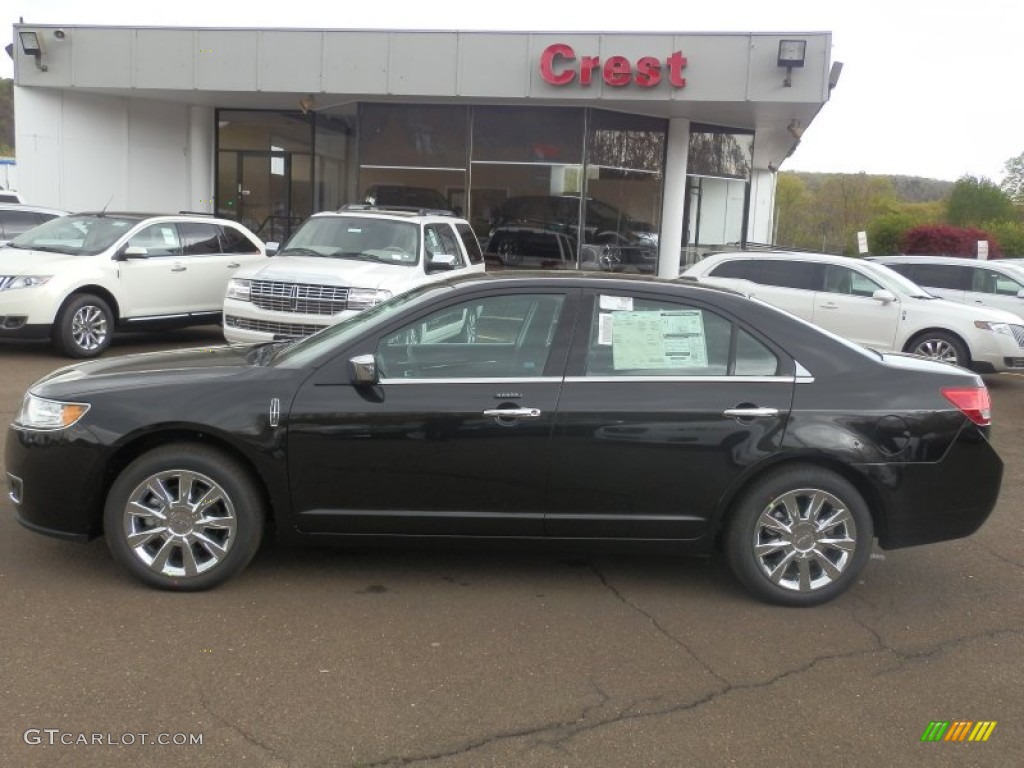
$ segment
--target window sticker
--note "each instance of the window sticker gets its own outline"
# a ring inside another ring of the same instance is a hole
[[[601,310],[614,311],[633,311],[633,297],[614,296],[600,295],[599,306]]]
[[[177,243],[176,233],[173,227],[164,227],[160,229],[160,231],[165,245],[175,247]]]
[[[598,338],[597,343],[601,345],[611,346],[613,342],[613,326],[614,328],[613,314],[603,312],[599,315]]]
[[[706,338],[701,310],[617,312],[612,329],[613,351],[613,366],[615,370],[642,369],[694,368],[707,366]]]

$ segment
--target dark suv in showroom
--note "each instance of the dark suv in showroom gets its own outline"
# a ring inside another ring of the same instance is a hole
[[[587,198],[582,231],[579,223],[580,197],[576,195],[532,195],[512,197],[505,201],[494,216],[487,248],[488,253],[507,267],[575,268],[578,247],[581,267],[610,271],[626,271],[654,273],[657,262],[657,234],[651,224],[636,220],[613,206],[593,198]]]

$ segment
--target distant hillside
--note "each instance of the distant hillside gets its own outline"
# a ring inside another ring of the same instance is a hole
[[[0,78],[0,156],[13,155],[14,147],[14,119],[13,96],[13,79]]]
[[[922,177],[897,175],[873,175],[863,174],[869,179],[883,179],[889,181],[897,195],[902,201],[910,203],[931,202],[945,199],[950,193],[955,183],[947,181]],[[840,176],[853,176],[859,174],[841,174],[794,172],[784,172],[802,180],[810,190],[817,191],[828,179]]]

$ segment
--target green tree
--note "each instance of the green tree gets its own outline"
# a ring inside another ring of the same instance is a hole
[[[947,222],[957,227],[979,227],[988,222],[999,221],[1013,221],[1017,215],[1012,200],[992,181],[984,177],[976,177],[967,175],[955,182],[947,207]]]
[[[0,78],[0,156],[14,156],[14,127],[13,100],[13,79]]]
[[[824,251],[840,251],[850,255],[857,254],[856,233],[867,229],[874,218],[884,213],[897,199],[891,182],[887,177],[853,174],[835,175],[826,180],[816,195],[814,210],[821,239],[820,248]]]
[[[812,226],[811,218],[812,196],[805,182],[793,173],[780,173],[777,178],[776,193],[775,244],[786,247],[811,248]]]
[[[1014,202],[1020,204],[1024,204],[1024,151],[1021,154],[1006,161],[1005,166],[1006,175],[1001,184],[1001,190]]]

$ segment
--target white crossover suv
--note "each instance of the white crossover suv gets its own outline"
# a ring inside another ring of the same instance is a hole
[[[938,298],[888,267],[868,260],[823,254],[734,252],[711,255],[686,270],[682,275],[702,282],[732,288],[781,308],[861,345],[880,351],[901,351],[950,362],[984,374],[1024,368],[1024,326],[1016,315],[991,308],[960,303]]]
[[[266,261],[265,247],[257,237],[236,222],[199,215],[160,215],[103,212],[65,215],[37,226],[0,248],[0,338],[50,338],[59,352],[74,358],[96,357],[109,346],[114,329],[184,326],[219,322],[227,281],[237,268]]]
[[[443,211],[381,209],[366,205],[352,205],[335,212],[316,213],[299,228],[284,247],[263,264],[237,272],[228,285],[223,308],[225,339],[232,343],[255,343],[298,338],[311,334],[414,287],[455,274],[485,271],[481,246],[468,222]],[[274,243],[270,243],[267,250],[274,254]]]

